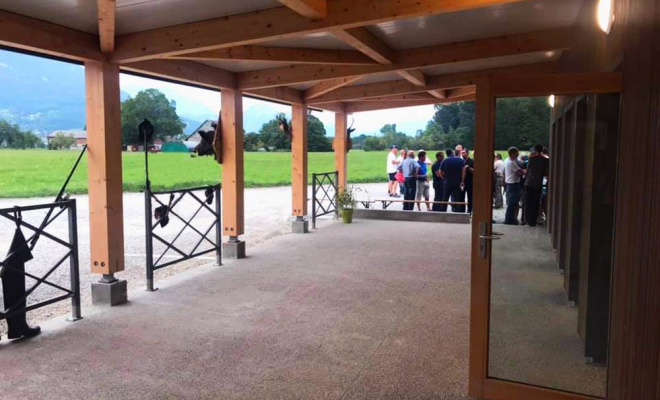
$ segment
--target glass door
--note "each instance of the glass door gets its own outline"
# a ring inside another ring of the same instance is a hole
[[[480,171],[475,171],[475,186],[482,190],[475,197],[471,298],[470,395],[486,399],[563,399],[568,400],[606,398],[609,315],[614,224],[615,180],[618,140],[619,94],[608,94],[609,86],[590,94],[572,93],[572,89],[563,88],[567,93],[550,101],[548,96],[513,96],[506,85],[489,83],[477,86],[477,143],[475,151],[476,164],[487,166]]]

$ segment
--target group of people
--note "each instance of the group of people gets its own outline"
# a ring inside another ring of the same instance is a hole
[[[504,162],[499,154],[495,154],[494,171],[494,195],[493,200],[495,209],[503,209],[503,190],[506,194],[506,201],[505,224],[512,225],[524,225],[535,226],[543,220],[545,212],[547,185],[547,180],[549,169],[549,160],[547,149],[540,143],[530,150],[530,155],[521,157],[518,149],[514,147],[508,148],[508,157]],[[521,222],[518,217],[522,208]]]
[[[467,212],[472,213],[474,161],[470,156],[469,150],[461,145],[456,146],[455,150],[450,149],[435,154],[436,161],[432,163],[427,158],[425,150],[419,150],[415,158],[415,151],[402,149],[399,154],[397,146],[393,144],[387,158],[388,190],[390,197],[401,197],[397,192],[398,188],[404,197],[403,210],[413,210],[417,203],[417,209],[421,212],[421,203],[425,202],[427,211],[447,212],[447,202],[463,204],[452,204],[452,212],[465,212],[465,203],[467,195]],[[430,205],[428,168],[431,164],[431,172],[434,191],[434,198],[432,208]]]

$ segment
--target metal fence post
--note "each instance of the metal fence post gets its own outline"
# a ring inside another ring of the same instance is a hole
[[[316,183],[317,178],[316,174],[312,174],[313,182],[313,189],[312,210],[312,228],[316,230],[316,196],[317,192]]]
[[[154,286],[153,255],[152,216],[152,212],[151,191],[145,187],[144,196],[145,194],[145,221],[146,241],[145,245],[146,255],[146,273],[147,291],[155,291]]]
[[[218,266],[222,265],[222,238],[221,215],[221,185],[219,184],[215,186],[215,200],[216,198],[215,206],[215,210],[217,215],[216,228],[216,252],[217,264]]]
[[[77,231],[77,214],[76,201],[72,199],[68,206],[69,242],[71,246],[70,265],[70,272],[71,288],[73,295],[71,299],[72,309],[71,321],[76,321],[82,318],[81,313],[80,283],[79,274],[78,232]]]
[[[337,202],[338,200],[338,196],[339,184],[338,179],[339,175],[337,170],[334,173],[334,185],[335,193],[334,197],[335,213],[335,219],[339,219],[339,207]]]

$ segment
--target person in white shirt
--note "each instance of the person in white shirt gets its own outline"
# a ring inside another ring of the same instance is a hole
[[[504,163],[500,154],[495,154],[494,171],[494,209],[503,209],[503,196],[502,192],[504,184]]]
[[[388,193],[390,197],[399,197],[396,191],[397,183],[395,176],[397,171],[398,164],[397,163],[397,149],[396,145],[392,145],[391,150],[388,154],[387,159],[387,169],[386,169],[388,176]]]
[[[401,166],[403,162],[407,157],[407,150],[405,149],[401,149],[400,154],[396,159],[397,165],[397,173],[401,173],[400,175],[402,176],[401,170]],[[405,192],[404,182],[403,179],[397,179],[397,181],[399,185],[399,190],[400,196],[396,196],[398,197],[403,196]]]
[[[505,224],[510,225],[518,225],[518,220],[517,216],[518,212],[518,208],[522,191],[521,181],[524,171],[518,164],[519,149],[512,147],[508,151],[509,156],[504,163],[504,167],[506,188],[506,196],[507,206],[505,216]]]

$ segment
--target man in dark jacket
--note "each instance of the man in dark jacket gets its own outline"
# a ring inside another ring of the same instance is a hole
[[[435,156],[436,160],[432,166],[432,173],[434,193],[434,202],[431,210],[437,212],[441,211],[441,205],[434,203],[443,201],[443,191],[444,181],[442,178],[440,171],[440,167],[444,159],[444,152],[437,152]]]
[[[452,150],[450,149],[446,150],[447,157],[442,163],[440,167],[441,176],[444,181],[443,190],[443,201],[449,201],[450,197],[452,202],[463,202],[464,197],[462,189],[463,183],[463,177],[464,161],[460,156],[456,156]],[[465,212],[464,205],[452,206],[452,211],[457,212]],[[443,212],[447,210],[447,205],[444,204],[440,207]]]

